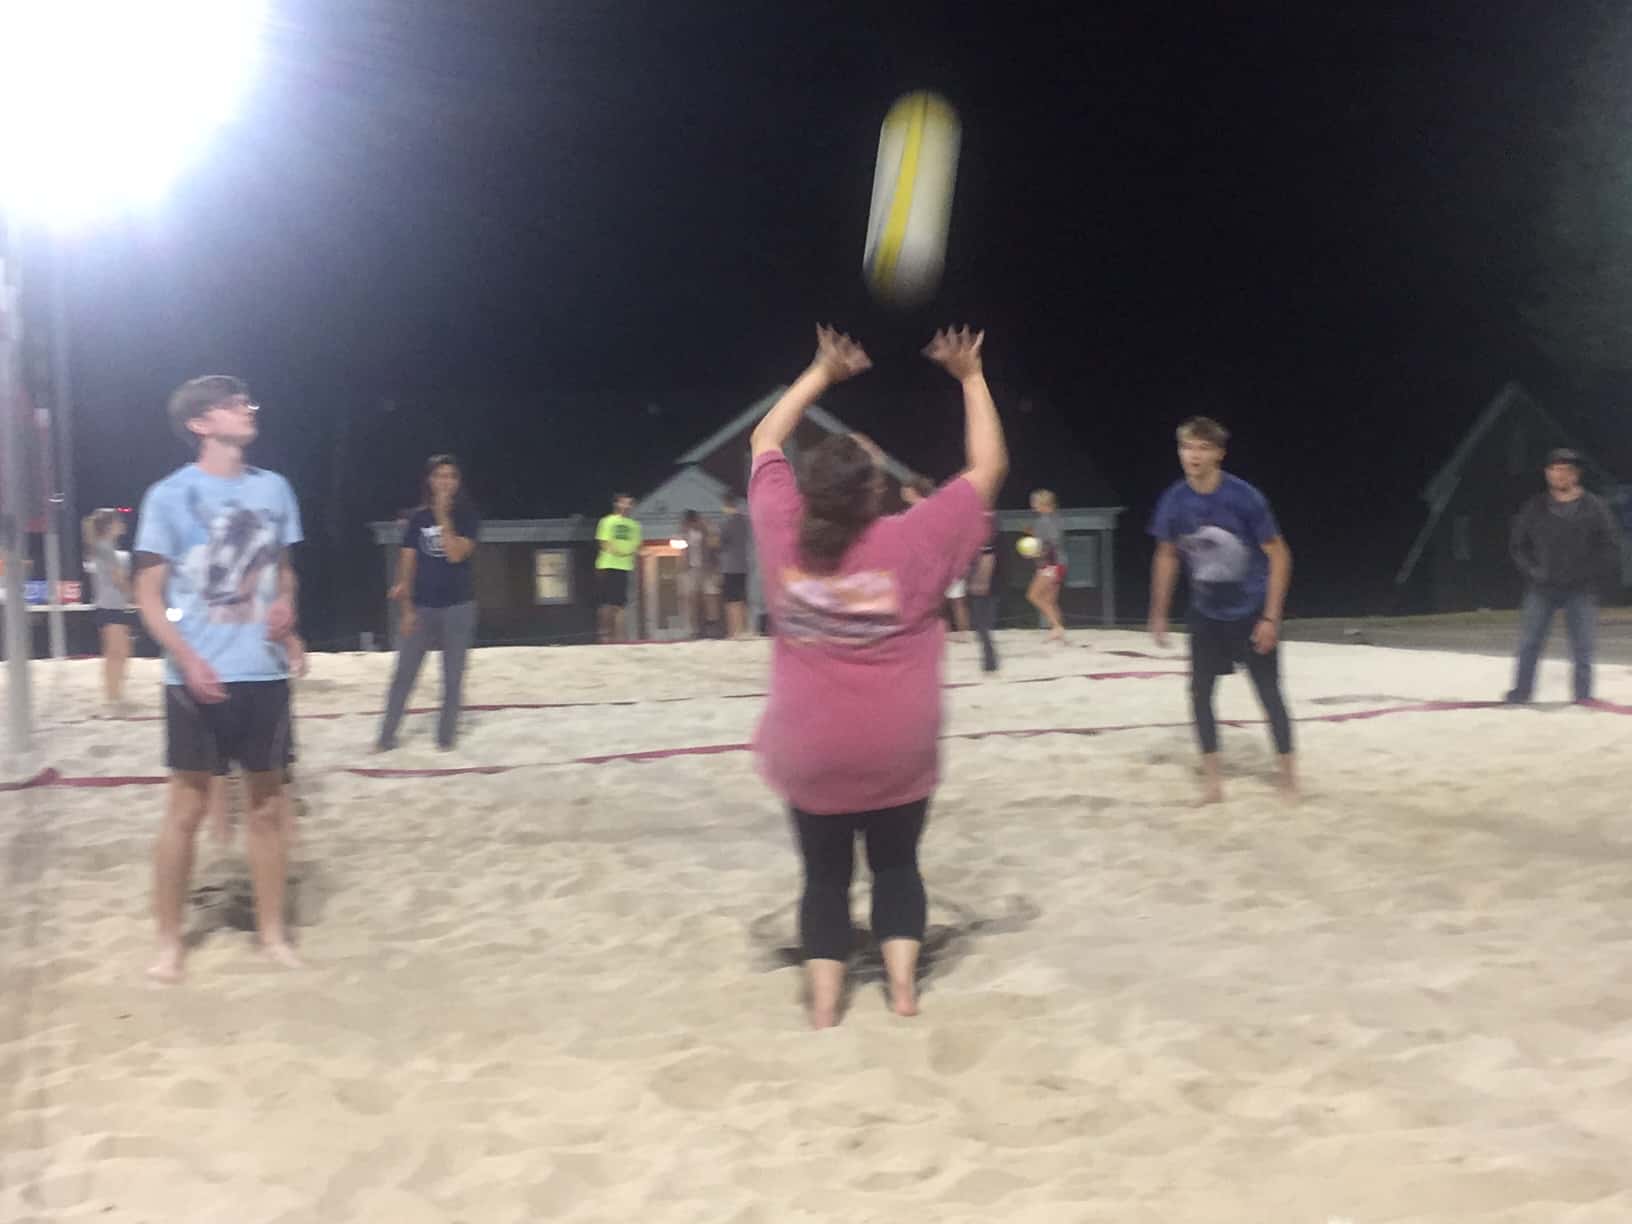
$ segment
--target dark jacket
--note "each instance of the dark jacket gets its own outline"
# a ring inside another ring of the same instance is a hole
[[[1528,501],[1513,522],[1510,551],[1516,567],[1533,586],[1576,592],[1615,585],[1619,575],[1619,550],[1617,526],[1605,500],[1586,491],[1571,514],[1555,513],[1550,492],[1543,492]]]

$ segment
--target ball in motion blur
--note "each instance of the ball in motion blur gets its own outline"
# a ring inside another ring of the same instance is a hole
[[[1032,536],[1024,536],[1017,541],[1017,550],[1021,556],[1033,560],[1041,554],[1042,547],[1040,541]]]
[[[954,108],[938,94],[920,91],[899,98],[886,115],[881,131],[864,256],[864,274],[871,291],[882,303],[907,308],[928,301],[938,288],[943,268],[962,131]]]

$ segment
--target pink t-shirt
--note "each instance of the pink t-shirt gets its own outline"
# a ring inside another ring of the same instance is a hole
[[[755,459],[748,497],[762,586],[774,633],[770,695],[754,741],[760,771],[772,788],[796,808],[815,814],[855,813],[903,805],[929,797],[937,782],[942,708],[943,598],[951,579],[965,574],[989,530],[984,501],[969,480],[957,478],[905,513],[877,519],[855,540],[834,573],[812,574],[803,566],[798,541],[804,506],[791,466],[779,450]]]

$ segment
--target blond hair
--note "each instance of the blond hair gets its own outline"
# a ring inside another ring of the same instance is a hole
[[[82,537],[86,553],[92,552],[110,532],[111,527],[120,519],[119,512],[111,508],[101,508],[82,519]]]

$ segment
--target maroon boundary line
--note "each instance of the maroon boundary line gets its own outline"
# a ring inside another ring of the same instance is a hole
[[[338,771],[371,778],[417,778],[499,774],[520,769],[564,765],[599,765],[619,762],[642,763],[689,756],[710,756],[751,750],[750,743],[730,743],[585,756],[558,761],[511,765],[484,765],[430,768],[342,767]],[[1366,720],[1397,714],[1446,712],[1506,708],[1505,703],[1494,701],[1429,701],[1368,710],[1305,716],[1292,719],[1296,722],[1339,723]],[[942,739],[984,740],[994,738],[1033,738],[1050,735],[1089,737],[1125,731],[1189,727],[1188,721],[1079,727],[1033,728],[951,733]],[[102,788],[163,783],[166,778],[149,776],[102,776],[70,777],[48,767],[27,780],[0,784],[0,793],[47,787]],[[1584,704],[1595,711],[1632,717],[1632,706],[1596,700]],[[1224,725],[1236,728],[1262,724],[1264,719],[1218,720]]]

